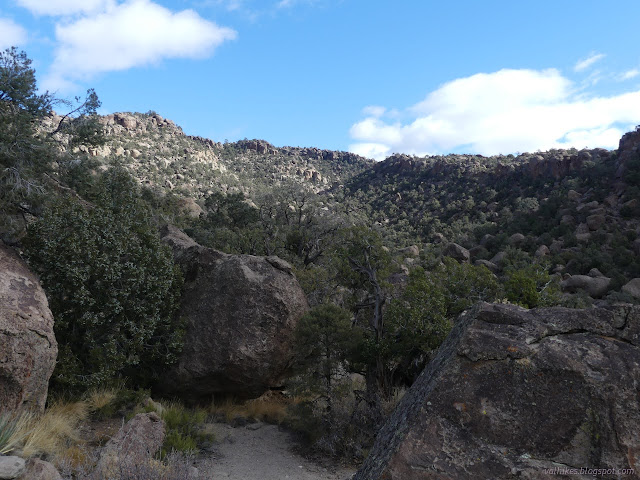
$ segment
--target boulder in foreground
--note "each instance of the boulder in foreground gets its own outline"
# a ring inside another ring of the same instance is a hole
[[[17,254],[0,242],[0,410],[28,409],[43,410],[47,399],[48,383],[54,369],[57,355],[57,344],[53,329],[54,320],[45,294],[36,275],[30,271],[26,263],[19,258]]]
[[[270,388],[279,386],[291,363],[293,335],[297,322],[308,309],[307,300],[288,263],[276,257],[260,257],[248,255],[230,255],[199,245],[178,229],[168,226],[163,233],[163,240],[172,247],[176,261],[182,267],[185,277],[185,286],[180,313],[188,321],[184,347],[179,363],[163,378],[162,390],[194,401],[210,399],[213,394],[233,395],[242,398],[257,397]]]
[[[640,469],[640,403],[640,307],[621,306],[610,309],[577,310],[561,308],[527,310],[516,306],[483,303],[463,314],[434,359],[407,393],[379,434],[370,454],[354,480],[516,479],[565,478],[552,473],[557,468],[619,469]],[[570,478],[594,478],[593,474],[584,473]],[[622,474],[619,478],[637,478],[632,474]]]

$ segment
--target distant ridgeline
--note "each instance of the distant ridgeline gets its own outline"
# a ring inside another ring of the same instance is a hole
[[[372,225],[378,225],[390,246],[420,245],[437,253],[452,241],[470,251],[471,262],[488,262],[508,248],[543,257],[553,271],[565,275],[588,275],[610,279],[606,292],[617,290],[640,274],[639,216],[640,212],[640,131],[629,132],[621,139],[619,150],[575,149],[486,157],[479,155],[454,155],[427,157],[394,155],[379,163],[350,153],[307,148],[289,147],[278,148],[262,140],[244,140],[225,144],[184,134],[180,127],[154,113],[142,114],[118,113],[101,118],[106,129],[107,143],[99,148],[75,147],[100,162],[117,161],[125,165],[142,184],[187,198],[195,217],[201,213],[202,199],[215,192],[242,193],[250,200],[277,190],[294,187],[318,194],[329,211],[340,210],[346,202]]]

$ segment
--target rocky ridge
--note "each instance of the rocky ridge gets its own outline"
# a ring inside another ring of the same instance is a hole
[[[242,192],[251,197],[260,191],[290,185],[298,185],[316,192],[326,189],[330,185],[342,182],[371,165],[373,161],[348,152],[329,151],[316,148],[276,147],[263,140],[243,140],[232,143],[222,143],[197,136],[186,135],[179,126],[155,113],[116,113],[101,117],[100,121],[104,126],[107,141],[103,146],[94,148],[83,146],[75,147],[74,153],[87,155],[105,164],[117,159],[123,162],[142,184],[197,199],[215,191],[221,191],[231,193]],[[49,120],[53,125],[59,117],[53,117]]]

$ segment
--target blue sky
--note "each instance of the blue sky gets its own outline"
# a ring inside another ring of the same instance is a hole
[[[0,0],[0,48],[18,44],[34,61],[40,85],[70,98],[93,86],[103,102],[102,112],[153,110],[181,125],[186,133],[221,141],[260,137],[274,144],[348,150],[380,159],[394,152],[429,154],[456,152],[491,154],[574,147],[616,147],[620,135],[640,122],[640,2],[633,0],[492,1],[342,0]]]

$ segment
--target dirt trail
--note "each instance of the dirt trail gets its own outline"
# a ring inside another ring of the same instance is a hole
[[[331,469],[320,466],[305,459],[290,450],[293,444],[289,434],[272,425],[260,423],[234,428],[226,424],[207,424],[207,430],[215,435],[216,441],[212,454],[215,460],[207,465],[206,473],[201,470],[201,474],[205,479],[253,480],[349,480],[355,471],[338,467]]]

